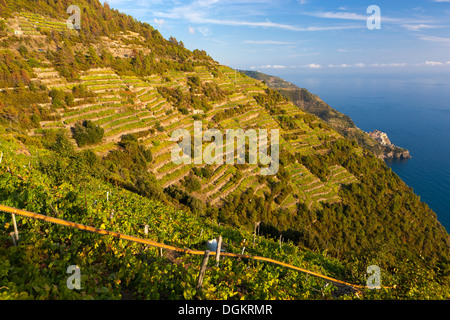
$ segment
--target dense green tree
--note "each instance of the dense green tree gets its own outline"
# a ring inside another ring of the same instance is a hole
[[[75,124],[75,126],[71,128],[73,137],[76,141],[79,147],[82,147],[88,145],[96,144],[102,141],[103,135],[104,133],[104,129],[97,125],[93,122],[89,120],[79,123]]]

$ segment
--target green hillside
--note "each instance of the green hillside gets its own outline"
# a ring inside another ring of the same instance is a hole
[[[63,29],[70,1],[0,1],[0,204],[182,247],[205,250],[204,242],[221,234],[229,252],[241,253],[244,247],[249,254],[269,257],[356,284],[365,284],[368,265],[378,265],[383,273],[383,284],[397,289],[367,290],[364,295],[344,294],[335,286],[294,271],[258,262],[223,258],[219,267],[210,262],[202,291],[194,289],[202,258],[158,250],[19,217],[20,245],[14,246],[11,236],[12,222],[10,214],[0,213],[0,297],[4,299],[121,299],[260,299],[399,298],[412,299],[449,298],[450,238],[433,211],[372,152],[343,136],[320,118],[303,110],[263,83],[216,62],[202,50],[189,51],[176,39],[165,40],[155,29],[94,0],[79,2],[83,15],[81,30]],[[194,121],[202,121],[203,129],[280,129],[280,169],[274,177],[260,175],[262,164],[228,164],[177,165],[172,161],[171,152],[176,143],[170,139],[176,129],[186,129],[194,136]],[[81,267],[85,287],[80,291],[66,289],[67,267],[74,264]],[[253,228],[261,222],[258,240],[253,245]],[[149,224],[149,234],[144,234],[144,224]]]

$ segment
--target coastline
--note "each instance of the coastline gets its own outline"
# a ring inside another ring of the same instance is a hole
[[[399,147],[391,143],[386,133],[376,130],[370,133],[364,131],[357,127],[354,122],[349,116],[338,111],[327,104],[318,96],[309,92],[307,89],[301,88],[294,84],[276,76],[271,76],[258,71],[238,70],[252,78],[262,81],[270,88],[277,91],[284,97],[291,101],[301,109],[315,115],[324,121],[340,134],[351,140],[356,140],[360,146],[369,150],[377,157],[383,160],[394,159],[406,160],[412,157],[409,150]]]

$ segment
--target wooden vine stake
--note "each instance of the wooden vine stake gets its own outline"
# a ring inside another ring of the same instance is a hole
[[[13,223],[14,227],[14,233],[16,241],[20,240],[19,239],[19,237],[17,225],[15,217],[15,214],[12,214]]]
[[[258,229],[258,234],[259,236],[259,231],[260,223],[262,222],[255,222],[254,232],[253,241],[253,246],[255,246],[255,242],[257,229]]]
[[[223,237],[219,236],[217,241],[216,256],[216,267],[219,266],[220,254],[221,252],[222,238]]]
[[[201,268],[199,274],[196,288],[199,289],[202,287],[202,284],[204,276],[209,258],[210,252],[209,250],[206,250],[203,258]]]
[[[12,214],[13,223],[14,229],[14,231],[10,233],[11,239],[12,237],[13,245],[16,246],[19,238],[17,226],[15,216],[15,214]]]

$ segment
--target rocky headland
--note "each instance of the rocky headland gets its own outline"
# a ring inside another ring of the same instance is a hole
[[[370,137],[380,144],[384,148],[383,152],[377,155],[379,157],[385,159],[410,159],[411,157],[410,152],[403,148],[397,146],[392,143],[389,138],[387,134],[378,130],[377,130],[367,133]]]

